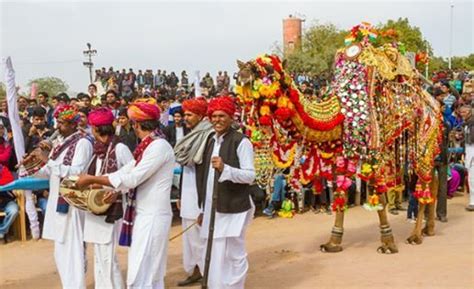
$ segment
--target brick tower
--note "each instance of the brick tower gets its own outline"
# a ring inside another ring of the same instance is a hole
[[[299,18],[289,14],[289,17],[283,20],[283,36],[284,54],[289,54],[299,48],[301,44],[302,34],[302,24],[303,20]]]

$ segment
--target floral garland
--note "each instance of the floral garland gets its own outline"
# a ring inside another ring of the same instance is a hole
[[[291,141],[287,144],[278,144],[275,137],[272,137],[272,159],[276,167],[283,169],[290,167],[294,163],[296,150],[297,146],[297,141]]]
[[[311,111],[308,107],[303,105],[300,100],[301,98],[301,93],[295,88],[293,87],[289,89],[290,99],[294,105],[297,112],[305,125],[312,129],[323,131],[328,131],[332,130],[337,126],[341,124],[344,119],[344,116],[341,112],[338,100],[334,97],[332,97],[326,102],[317,104],[313,102],[314,110],[318,110],[314,112],[314,116],[310,116],[307,111]]]
[[[312,181],[318,176],[318,172],[320,168],[320,160],[318,156],[316,148],[313,145],[309,151],[307,156],[301,166],[301,171],[300,180],[303,185],[307,185],[308,184]]]
[[[369,42],[375,43],[379,33],[370,23],[366,22],[362,22],[362,23],[353,27],[350,32],[346,37],[344,41],[345,45],[347,46],[355,42]]]
[[[365,153],[368,144],[369,132],[369,107],[367,89],[367,70],[362,64],[352,61],[347,61],[340,55],[337,60],[335,73],[337,76],[333,83],[333,87],[336,87],[336,93],[340,98],[342,107],[341,112],[345,115],[343,140],[344,146],[344,153],[349,159]]]

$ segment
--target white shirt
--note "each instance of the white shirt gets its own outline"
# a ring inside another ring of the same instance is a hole
[[[180,143],[179,142],[184,136],[184,132],[183,127],[176,127],[176,143]]]
[[[255,180],[254,157],[253,147],[251,143],[247,138],[243,138],[237,149],[237,154],[241,168],[235,168],[228,165],[225,165],[218,182],[230,181],[242,184],[252,184]],[[216,212],[214,231],[214,238],[229,237],[236,237],[240,236],[243,228],[250,212],[254,210],[250,209],[247,211],[233,214]],[[207,238],[209,229],[210,215],[212,204],[212,199],[214,188],[214,179],[215,169],[209,164],[209,171],[207,181],[205,205],[203,223],[201,234],[201,238]],[[219,151],[223,141],[223,136],[218,137],[214,134],[214,139],[215,141],[212,156],[219,156]]]
[[[198,203],[198,197],[196,181],[196,173],[195,166],[193,165],[191,166],[184,166],[183,171],[181,193],[181,205],[180,216],[183,218],[194,220],[198,217],[201,212]]]
[[[119,170],[113,173],[109,174],[109,180],[114,188],[124,192],[137,187],[136,210],[136,214],[152,216],[157,215],[172,215],[170,199],[170,194],[175,163],[174,151],[166,140],[162,139],[157,139],[148,145],[144,152],[141,160],[137,165],[135,160],[130,162]]]
[[[57,213],[56,211],[61,179],[70,176],[78,175],[84,173],[92,156],[93,148],[91,142],[83,137],[76,145],[73,158],[70,166],[64,165],[63,160],[68,150],[67,148],[62,152],[56,160],[49,160],[47,164],[36,174],[40,176],[48,176],[50,183],[50,190],[43,228],[43,238],[63,242],[65,237],[66,227],[70,218],[72,210],[78,210],[71,206],[69,210],[68,214]],[[67,140],[69,138],[57,140],[61,143]]]
[[[101,244],[105,244],[110,243],[113,239],[113,234],[114,224],[104,222],[106,217],[107,216],[101,215],[102,216],[95,215],[91,213],[86,213],[85,217],[84,232],[84,241],[94,243]],[[121,143],[118,143],[115,148],[115,152],[117,164],[117,168],[119,169],[130,162],[134,160],[133,156],[127,146]],[[95,175],[98,176],[102,175],[101,169],[104,159],[96,158],[96,168]]]

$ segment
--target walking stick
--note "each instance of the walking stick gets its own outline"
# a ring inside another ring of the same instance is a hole
[[[212,249],[214,232],[215,217],[217,202],[217,186],[220,173],[216,169],[215,174],[213,192],[211,210],[208,237],[207,248],[206,252],[204,272],[203,276],[201,289],[208,289],[208,281]]]

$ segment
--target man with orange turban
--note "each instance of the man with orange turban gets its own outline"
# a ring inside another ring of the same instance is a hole
[[[196,155],[203,151],[208,136],[212,133],[212,126],[206,117],[207,113],[207,101],[203,98],[195,98],[183,102],[182,107],[184,114],[185,124],[191,131],[176,145],[175,150],[176,159],[183,167],[183,171],[180,190],[180,199],[179,204],[183,230],[186,230],[183,236],[183,263],[184,269],[188,276],[186,279],[178,283],[178,286],[186,286],[197,282],[201,280],[203,271],[202,256],[205,246],[204,240],[200,235],[200,226],[194,226],[201,212],[198,203],[196,183],[195,160],[201,158],[197,163],[202,163],[202,152],[200,157]]]
[[[173,150],[159,129],[159,122],[160,112],[158,106],[150,99],[145,100],[138,100],[131,104],[128,109],[129,118],[133,121],[133,128],[141,142],[134,151],[134,160],[117,171],[104,176],[82,175],[76,184],[80,187],[86,187],[92,184],[97,184],[112,187],[121,192],[130,191],[127,195],[127,207],[124,217],[119,245],[130,246],[128,262],[127,282],[128,288],[164,288],[164,278],[166,267],[168,239],[172,216],[170,201],[170,194],[175,163]]]
[[[255,208],[250,197],[250,185],[254,182],[255,176],[253,147],[249,139],[232,128],[234,114],[236,110],[234,99],[225,96],[212,99],[208,106],[208,114],[215,132],[207,141],[202,164],[196,166],[198,201],[200,207],[203,212],[198,219],[202,224],[201,235],[208,243],[207,248],[211,246],[211,250],[206,250],[205,259],[210,258],[210,262],[206,262],[203,281],[212,289],[219,288],[244,288],[248,265],[247,254],[245,248],[245,234],[246,228],[252,219]]]

